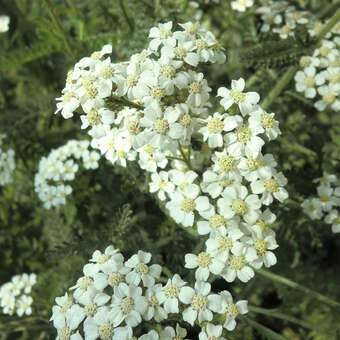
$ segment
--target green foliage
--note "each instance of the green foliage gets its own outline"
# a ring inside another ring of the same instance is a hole
[[[16,151],[17,166],[12,183],[0,188],[0,285],[9,280],[12,275],[27,272],[37,272],[39,279],[33,294],[39,319],[0,319],[0,339],[54,339],[55,331],[48,322],[55,297],[62,295],[76,280],[94,250],[103,249],[110,244],[120,248],[127,257],[142,248],[152,253],[155,262],[166,265],[168,274],[179,273],[189,282],[193,277],[183,267],[183,256],[189,249],[201,251],[204,241],[176,224],[168,218],[162,205],[148,193],[148,177],[136,165],[130,164],[127,169],[113,167],[102,160],[98,170],[80,172],[73,184],[73,193],[67,204],[57,209],[45,210],[34,191],[33,182],[39,160],[53,148],[63,145],[68,139],[86,139],[75,120],[64,120],[54,115],[55,101],[64,85],[67,72],[78,60],[109,43],[113,45],[113,61],[119,62],[145,47],[149,30],[156,22],[172,20],[178,22],[193,20],[189,6],[184,14],[177,11],[179,1],[161,0],[49,0],[3,0],[0,14],[8,14],[11,18],[10,32],[0,35],[0,130],[8,135],[6,144]],[[274,154],[289,181],[290,200],[284,205],[278,204],[273,209],[278,216],[275,226],[280,247],[277,252],[278,262],[275,272],[340,301],[338,264],[340,240],[330,233],[329,225],[308,219],[302,212],[300,206],[302,200],[315,193],[313,179],[322,175],[323,170],[340,175],[340,115],[326,111],[318,114],[311,102],[294,91],[294,83],[290,82],[270,106],[279,119],[282,136],[265,150]],[[285,67],[297,64],[300,57],[311,53],[316,44],[301,26],[296,37],[279,41],[277,37],[259,32],[259,17],[252,14],[239,18],[230,9],[229,1],[221,1],[219,5],[200,3],[205,12],[201,24],[212,30],[226,50],[229,60],[225,68],[215,67],[204,69],[212,88],[229,85],[230,79],[242,77],[249,80],[249,90],[256,90],[264,98],[285,72]],[[229,289],[237,299],[249,299],[251,304],[265,308],[276,308],[281,312],[318,326],[322,331],[312,330],[265,315],[250,313],[249,317],[286,339],[339,339],[335,332],[339,322],[339,312],[299,292],[258,276],[246,285],[239,283],[230,285],[223,281],[214,282],[214,288]],[[270,333],[240,319],[237,331],[230,333],[229,340],[270,339]],[[317,14],[329,0],[294,1]],[[333,14],[325,11],[324,16]]]

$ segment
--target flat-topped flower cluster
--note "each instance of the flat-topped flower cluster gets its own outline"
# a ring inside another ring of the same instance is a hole
[[[79,165],[81,165],[86,169],[94,169],[98,168],[98,161],[100,157],[99,153],[97,151],[89,150],[90,142],[86,140],[81,141],[71,140],[64,145],[56,149],[52,150],[48,156],[41,159],[39,163],[39,169],[34,179],[35,189],[40,199],[44,202],[43,206],[47,209],[66,203],[66,197],[72,193],[72,186],[65,184],[68,182],[74,180],[75,176],[79,169]]]
[[[340,206],[340,189],[339,182],[336,175],[324,172],[323,176],[314,180],[313,183],[320,183],[317,187],[317,191],[318,197],[311,198],[307,199],[302,203],[302,207],[305,213],[313,220],[321,220],[323,219],[326,224],[331,224],[332,232],[335,233],[340,233],[340,214],[339,210]]]
[[[4,186],[6,184],[11,182],[11,180],[12,174],[16,166],[15,161],[15,153],[13,149],[9,149],[6,151],[2,149],[4,142],[3,144],[3,139],[6,138],[6,134],[0,134],[0,186]]]
[[[234,303],[231,295],[227,290],[217,293],[212,293],[210,283],[198,280],[192,288],[177,273],[168,279],[164,286],[159,280],[162,274],[162,267],[157,264],[151,264],[151,254],[140,250],[126,261],[120,251],[109,245],[103,253],[98,250],[94,251],[90,262],[83,267],[84,276],[78,279],[76,285],[70,288],[73,292],[56,298],[56,304],[53,308],[51,318],[58,333],[57,339],[86,340],[96,339],[109,340],[126,340],[130,339],[149,340],[159,340],[188,339],[186,329],[179,326],[184,321],[193,326],[194,322],[202,328],[198,339],[204,340],[213,338],[221,340],[226,339],[222,334],[223,330],[233,330],[236,325],[235,319],[239,313],[243,314],[247,313],[247,301],[240,301]],[[176,327],[164,326],[162,330],[152,330],[146,333],[145,329],[149,329],[156,324],[160,323],[167,324],[169,316]]]
[[[36,274],[25,274],[17,275],[13,276],[10,282],[8,282],[0,286],[0,305],[3,314],[14,315],[15,313],[19,316],[28,315],[32,315],[32,306],[33,300],[30,294],[32,288],[36,282]]]
[[[288,181],[276,168],[277,164],[272,154],[261,153],[265,143],[275,139],[281,133],[274,113],[265,112],[259,105],[260,96],[257,92],[245,92],[245,82],[242,78],[232,81],[231,88],[221,87],[217,92],[221,106],[218,110],[212,110],[214,103],[210,98],[211,87],[197,67],[202,63],[224,63],[226,58],[220,45],[211,32],[205,30],[197,23],[180,24],[181,30],[173,32],[172,21],[150,29],[151,40],[147,49],[132,56],[128,62],[112,64],[109,55],[112,46],[106,45],[100,51],[80,60],[68,74],[63,94],[58,100],[56,112],[68,119],[79,111],[83,129],[87,129],[92,138],[91,146],[98,149],[109,162],[125,167],[128,161],[137,161],[140,167],[151,174],[149,184],[150,192],[156,194],[160,204],[164,205],[173,219],[182,226],[195,228],[201,237],[207,237],[205,250],[197,254],[185,254],[185,268],[196,268],[196,288],[205,296],[211,291],[207,281],[210,275],[222,277],[229,282],[239,279],[245,283],[254,276],[253,268],[270,267],[276,263],[276,257],[272,251],[278,247],[275,238],[275,233],[270,226],[277,217],[268,209],[274,200],[282,202],[289,196],[284,187]],[[188,310],[183,315],[185,321],[192,324],[198,315]]]
[[[305,97],[314,100],[314,106],[317,110],[321,111],[329,109],[333,111],[340,111],[340,24],[337,24],[326,36],[321,42],[320,46],[315,50],[312,56],[303,56],[300,60],[300,65],[302,69],[295,74],[296,90],[303,93]],[[312,35],[318,34],[316,29],[308,31]]]

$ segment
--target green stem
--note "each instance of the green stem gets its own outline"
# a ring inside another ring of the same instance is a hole
[[[316,15],[316,19],[322,19],[327,16],[331,13],[334,13],[340,6],[340,1],[336,2],[333,3],[327,6]]]
[[[340,21],[340,7],[331,18],[323,27],[319,33],[316,38],[318,41],[322,40],[327,33]]]
[[[189,0],[185,0],[182,8],[181,13],[184,14],[185,13],[187,9],[189,4]]]
[[[315,298],[321,302],[325,303],[332,307],[336,308],[340,308],[340,303],[337,302],[311,289],[306,287],[286,278],[262,269],[257,269],[256,272],[261,275],[271,280],[285,285],[300,291],[311,296]]]
[[[267,110],[270,105],[274,100],[282,91],[291,80],[297,71],[298,70],[298,66],[290,66],[289,68],[280,80],[269,94],[265,99],[261,106],[265,110]]]
[[[180,143],[178,143],[179,147],[179,150],[183,159],[183,160],[190,170],[192,170],[192,165],[191,167],[190,159],[187,159],[185,154]]]
[[[75,59],[74,49],[72,47],[69,40],[68,36],[64,30],[62,25],[59,19],[56,15],[55,13],[55,9],[52,5],[49,0],[43,0],[43,3],[49,14],[53,23],[60,35],[64,43],[65,47],[66,50],[69,56],[73,59]]]
[[[253,328],[257,330],[259,332],[264,335],[269,339],[278,340],[286,340],[288,339],[284,337],[275,332],[270,329],[251,319],[247,317],[243,316],[238,316],[247,323]]]
[[[128,1],[126,0],[119,0],[120,6],[122,10],[124,16],[129,26],[131,32],[133,32],[135,27],[134,20],[132,19],[128,9],[124,2]]]
[[[268,108],[274,100],[282,91],[291,80],[293,78],[299,67],[300,66],[292,66],[288,68],[288,69],[280,80],[265,99],[262,105],[263,109],[268,109]],[[324,26],[319,33],[316,38],[316,46],[324,37],[340,20],[340,9],[338,9],[332,17]]]
[[[266,309],[254,306],[248,306],[249,312],[251,312],[266,315],[270,317],[276,318],[290,322],[311,330],[315,330],[321,333],[325,333],[325,330],[319,328],[310,323],[304,321],[294,317],[285,314],[277,311],[274,309]],[[331,335],[331,332],[327,334]]]

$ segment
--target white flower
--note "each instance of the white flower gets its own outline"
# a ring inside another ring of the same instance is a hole
[[[238,301],[235,305],[233,302],[233,299],[231,295],[228,291],[223,291],[219,293],[219,294],[222,299],[223,311],[222,313],[226,315],[226,320],[223,326],[225,328],[230,331],[234,330],[236,326],[236,323],[235,318],[236,318],[238,314],[243,314],[241,315],[248,313],[248,302],[245,300]]]
[[[314,199],[310,199],[304,200],[302,204],[301,205],[303,209],[305,214],[306,214],[313,220],[319,220],[321,219],[323,215],[322,208],[322,204],[321,200],[317,198],[312,198]]]
[[[198,130],[203,136],[203,140],[206,141],[208,140],[208,144],[210,148],[223,147],[223,132],[230,131],[242,123],[242,118],[236,115],[234,116],[230,116],[222,115],[216,112],[212,116],[207,117],[209,118],[199,121],[205,125]]]
[[[251,183],[251,187],[252,191],[256,194],[262,194],[261,200],[263,204],[268,205],[273,202],[273,197],[280,202],[282,202],[288,198],[288,192],[282,187],[287,184],[287,180],[285,176],[281,173],[274,173],[272,177],[257,180]]]
[[[185,254],[185,268],[189,268],[192,269],[198,267],[195,273],[195,277],[197,281],[207,281],[209,276],[210,272],[216,275],[220,274],[224,267],[224,263],[207,252],[202,252],[197,255],[193,254]]]
[[[3,33],[8,31],[9,29],[10,17],[6,15],[1,15],[0,18],[0,33]]]
[[[279,123],[275,118],[275,114],[273,113],[268,113],[259,108],[259,110],[252,112],[249,121],[252,126],[254,126],[258,125],[263,128],[265,133],[269,140],[273,140],[277,138],[277,136],[281,134],[281,132],[279,128]]]
[[[175,274],[172,279],[168,279],[168,283],[164,286],[162,291],[159,295],[160,299],[164,301],[164,308],[167,313],[178,313],[179,311],[178,304],[178,300],[180,292],[183,286],[185,286],[186,282],[184,282],[178,274]]]
[[[138,340],[157,340],[159,339],[159,335],[158,334],[155,330],[152,330],[146,334],[141,336],[141,337],[138,338]]]
[[[226,338],[222,337],[222,333],[223,329],[221,325],[214,325],[210,323],[208,323],[205,327],[199,334],[199,340],[212,340],[210,339],[219,340],[226,340]]]
[[[240,80],[232,80],[231,86],[231,90],[224,87],[218,89],[217,96],[222,97],[220,103],[227,111],[234,103],[237,104],[242,114],[242,115],[246,115],[252,110],[253,106],[257,104],[260,100],[260,96],[255,92],[250,92],[244,93],[243,91],[245,87],[245,82],[243,78],[238,79]]]
[[[199,323],[206,321],[211,321],[213,317],[212,311],[219,313],[221,312],[221,304],[220,297],[215,294],[208,295],[210,292],[211,287],[209,283],[200,281],[196,281],[195,285],[195,289],[188,287],[183,287],[180,293],[179,297],[181,301],[185,304],[190,304],[190,306],[183,311],[183,319],[193,326],[195,320],[197,319]]]
[[[296,86],[296,90],[299,92],[304,92],[305,97],[309,98],[313,98],[315,97],[317,93],[315,87],[315,86],[319,86],[323,84],[325,80],[322,74],[316,74],[316,69],[312,66],[308,66],[310,67],[306,67],[303,71],[298,71],[295,76]]]
[[[258,259],[254,260],[252,263],[253,266],[258,269],[262,267],[263,263],[267,267],[275,265],[277,261],[276,257],[273,252],[268,250],[275,250],[278,246],[275,239],[275,233],[270,230],[265,233],[263,233],[260,226],[254,224],[251,229],[252,238],[247,240],[245,238],[244,242],[247,243],[254,248],[258,256]]]
[[[328,106],[332,109],[336,111],[340,110],[340,102],[339,98],[340,90],[340,85],[339,83],[337,84],[332,84],[320,86],[318,89],[318,93],[322,96],[322,99],[317,101],[314,105],[319,111],[321,111],[325,110]]]
[[[203,73],[197,73],[193,71],[189,70],[191,71],[188,71],[188,87],[189,95],[186,101],[186,103],[190,106],[198,107],[202,106],[206,103],[209,98],[209,93],[211,89],[208,85],[207,81],[204,77]]]
[[[65,317],[56,319],[54,321],[54,325],[57,329],[58,334],[58,338],[56,339],[69,339],[67,338],[74,340],[79,339],[79,333],[73,334],[73,333],[85,317],[83,310],[79,305],[74,305],[65,313]]]
[[[152,39],[149,44],[149,48],[154,51],[157,51],[158,47],[162,44],[167,45],[173,47],[176,45],[176,40],[173,36],[173,34],[171,30],[172,28],[172,21],[163,24],[159,24],[158,27],[152,27],[150,30],[149,34],[149,38],[153,38]]]
[[[138,285],[140,284],[140,281],[142,281],[144,286],[147,287],[154,286],[155,280],[159,278],[161,272],[161,268],[158,264],[154,264],[150,266],[146,265],[151,261],[151,254],[139,250],[137,254],[133,255],[130,259],[125,262],[125,266],[133,270],[126,275],[126,281],[131,284]]]
[[[150,191],[150,192],[155,193],[153,192],[158,192],[158,198],[163,201],[167,198],[166,197],[165,193],[169,193],[173,192],[174,188],[174,184],[170,182],[168,176],[168,172],[162,171],[158,174],[159,173],[153,173],[151,176],[151,180],[153,180],[149,183]]]
[[[177,340],[175,339],[181,340],[179,339],[185,340],[189,340],[184,338],[187,334],[187,333],[186,329],[180,327],[178,323],[176,325],[176,330],[175,330],[171,327],[165,327],[165,329],[161,332],[160,337],[161,335],[161,340]]]
[[[228,180],[232,179],[241,182],[242,177],[239,172],[238,165],[240,158],[235,156],[231,154],[225,149],[221,152],[216,151],[211,158],[214,163],[213,165],[213,169],[214,171],[223,175],[223,178]]]
[[[243,218],[246,222],[251,223],[255,222],[259,215],[259,210],[261,206],[261,202],[257,195],[248,195],[248,191],[246,187],[239,184],[234,185],[226,188],[223,193],[221,198],[216,202],[222,214],[226,219],[230,219],[235,216],[239,216]]]
[[[184,187],[183,193],[177,190],[170,195],[171,199],[166,205],[166,207],[169,211],[170,215],[177,223],[181,223],[185,227],[192,226],[194,222],[195,215],[195,211],[198,211],[200,213],[207,210],[211,208],[208,197],[203,196],[199,196],[200,190],[198,186],[194,184],[189,184]]]
[[[253,6],[254,2],[254,0],[235,0],[231,2],[231,5],[232,9],[240,12],[244,12],[247,8]]]
[[[332,210],[326,215],[325,219],[325,223],[330,224],[332,224],[332,232],[335,233],[340,233],[340,220],[339,211],[337,210]]]
[[[214,235],[210,235],[209,239],[206,241],[206,245],[207,253],[211,254],[215,258],[225,264],[229,257],[229,254],[234,252],[234,249],[238,250],[241,247],[240,238],[244,235],[242,231],[238,228],[236,222],[233,227],[229,227],[228,229],[224,228],[220,228]]]
[[[319,196],[321,203],[322,209],[327,212],[331,210],[332,210],[333,207],[338,205],[340,200],[336,197],[332,195],[334,195],[334,189],[327,185],[320,184],[317,188],[317,192]]]
[[[142,289],[132,284],[128,285],[124,283],[120,283],[119,286],[114,288],[114,293],[112,301],[111,309],[108,314],[107,319],[111,321],[115,327],[120,325],[124,321],[129,326],[134,327],[138,325],[142,320],[141,316],[145,311],[147,307],[147,302],[144,296],[142,296]]]
[[[18,316],[21,316],[25,314],[27,315],[31,315],[32,313],[32,308],[31,306],[33,302],[33,300],[31,296],[23,295],[17,300],[16,312]]]
[[[146,309],[143,315],[144,319],[148,321],[152,319],[153,318],[156,322],[160,322],[163,320],[167,319],[167,313],[163,307],[162,306],[162,305],[166,299],[166,298],[163,293],[162,295],[163,288],[161,284],[156,284],[156,285],[149,287],[146,291],[145,296],[147,300],[148,304]]]

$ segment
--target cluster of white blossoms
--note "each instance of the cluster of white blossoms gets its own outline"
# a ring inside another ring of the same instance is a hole
[[[191,268],[197,267],[196,279],[206,281],[211,273],[221,276],[231,283],[237,277],[245,283],[255,275],[252,267],[259,268],[264,264],[268,268],[277,262],[273,250],[278,247],[275,238],[275,233],[269,226],[277,217],[268,209],[274,200],[282,202],[289,196],[284,187],[288,182],[282,173],[277,171],[273,155],[260,152],[266,141],[274,140],[281,133],[274,113],[266,113],[258,104],[260,97],[256,92],[245,92],[245,82],[242,78],[232,81],[231,89],[219,88],[217,95],[222,106],[219,111],[211,112],[212,104],[209,100],[211,90],[203,74],[195,70],[199,63],[223,63],[226,58],[212,33],[201,28],[198,23],[179,24],[183,31],[172,31],[172,21],[152,28],[149,35],[151,41],[147,50],[132,56],[129,62],[114,64],[104,55],[111,51],[111,46],[107,45],[90,57],[81,59],[69,73],[62,97],[58,98],[58,111],[66,118],[72,117],[79,105],[84,113],[80,117],[84,128],[90,127],[89,132],[92,138],[91,146],[100,149],[102,155],[113,164],[126,165],[127,161],[137,161],[141,168],[151,173],[150,192],[157,194],[175,221],[185,227],[195,227],[200,235],[207,235],[206,250],[198,255],[186,254],[186,267]],[[193,145],[201,145],[198,151]]]
[[[241,12],[245,12],[246,10],[254,5],[254,0],[233,0],[235,1],[231,1],[231,8],[234,10]]]
[[[56,298],[56,304],[53,308],[51,319],[58,333],[57,340],[92,340],[96,339],[109,340],[172,340],[179,339],[188,340],[186,329],[179,326],[184,321],[192,326],[195,324],[201,327],[199,340],[215,339],[222,340],[226,339],[222,334],[224,330],[233,330],[236,325],[235,317],[239,314],[244,314],[248,312],[247,301],[242,300],[234,303],[231,295],[227,290],[212,294],[210,283],[198,280],[192,288],[177,274],[169,278],[165,285],[160,282],[162,267],[157,264],[151,264],[151,254],[140,250],[126,261],[120,251],[109,245],[102,254],[98,249],[94,252],[90,261],[83,269],[84,276],[78,279],[76,285],[70,288],[73,292]],[[167,320],[171,318],[172,325],[177,323],[176,327],[166,326]],[[157,330],[150,330],[157,324]],[[166,325],[160,327],[161,322]],[[149,330],[146,334],[145,328]]]
[[[317,187],[317,191],[318,197],[310,198],[306,200],[302,203],[302,207],[305,213],[313,220],[319,220],[323,219],[326,224],[331,224],[332,232],[335,233],[340,233],[340,187],[336,175],[324,172],[323,177],[314,180],[313,183],[320,183]]]
[[[0,15],[0,33],[3,33],[8,31],[9,29],[10,17],[6,15]]]
[[[79,169],[79,163],[86,169],[95,169],[99,166],[98,161],[100,157],[98,151],[89,150],[90,142],[86,140],[81,141],[71,140],[64,145],[56,149],[52,150],[48,156],[41,159],[39,163],[39,168],[34,180],[35,188],[40,200],[44,202],[43,206],[47,209],[56,206],[61,205],[66,203],[66,197],[72,193],[72,187],[65,183],[75,179],[75,176]]]
[[[6,136],[4,134],[0,134],[0,186],[3,186],[11,181],[11,177],[14,170],[16,166],[15,161],[15,153],[13,149],[9,149],[5,152],[2,148],[3,144],[3,140]]]
[[[289,36],[294,36],[294,30],[298,24],[308,24],[310,21],[310,12],[297,10],[297,8],[289,2],[285,1],[270,0],[265,2],[267,3],[263,6],[257,8],[256,13],[260,14],[263,22],[261,29],[262,32],[267,32],[271,31],[275,33],[279,34],[281,39],[285,39]]]
[[[340,111],[340,49],[340,24],[335,26],[333,30],[328,35],[321,43],[319,47],[315,50],[312,56],[303,56],[300,60],[300,65],[302,69],[295,74],[296,90],[303,93],[306,98],[314,99],[314,105],[317,110],[322,111],[328,109],[335,111]]]
[[[25,274],[17,275],[13,276],[10,282],[8,282],[0,286],[0,305],[3,314],[14,315],[15,312],[19,316],[28,315],[32,315],[32,306],[33,300],[30,294],[32,288],[36,282],[36,274]]]

